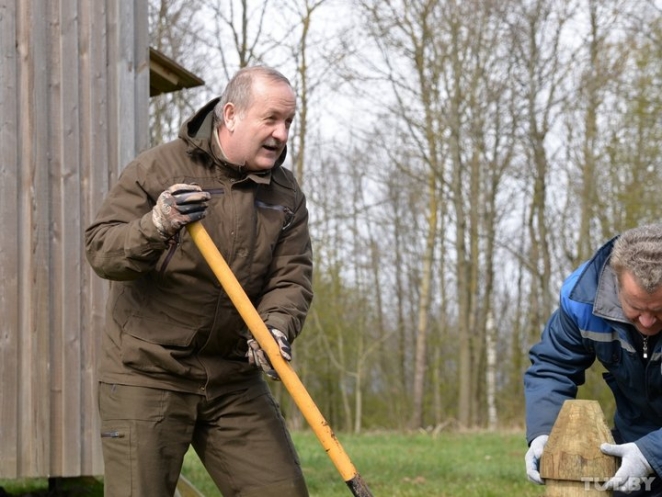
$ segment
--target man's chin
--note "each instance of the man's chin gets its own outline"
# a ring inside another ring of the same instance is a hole
[[[268,170],[273,168],[276,162],[277,158],[269,157],[265,158],[259,159],[247,166],[247,168],[251,170],[258,171],[263,171]]]
[[[275,164],[274,162],[269,162],[271,163],[263,163],[247,164],[245,167],[246,170],[256,172],[265,171],[269,170],[273,168]]]
[[[637,326],[636,328],[638,332],[642,335],[647,336],[654,336],[658,334],[662,331],[662,329],[650,329],[642,328]]]

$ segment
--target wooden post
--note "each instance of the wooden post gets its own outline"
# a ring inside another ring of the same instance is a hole
[[[602,443],[615,443],[606,423],[599,402],[590,400],[566,400],[563,405],[543,452],[540,463],[540,473],[546,484],[546,496],[551,497],[610,497],[614,493],[603,489],[604,483],[615,474],[618,466],[616,458],[602,453],[599,448]]]

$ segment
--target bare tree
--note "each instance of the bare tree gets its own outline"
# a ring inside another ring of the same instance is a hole
[[[527,263],[526,268],[530,271],[528,309],[530,314],[525,317],[532,333],[538,333],[553,307],[551,282],[552,278],[552,251],[554,239],[550,235],[554,218],[550,210],[550,182],[551,174],[549,138],[561,110],[564,96],[561,92],[563,83],[567,76],[569,68],[563,54],[561,42],[565,26],[572,14],[572,1],[550,2],[543,0],[529,1],[525,0],[514,4],[516,8],[510,17],[512,53],[519,70],[514,74],[520,89],[522,138],[525,144],[522,176],[525,180],[524,187],[529,190],[526,225],[528,233]]]
[[[303,338],[296,343],[295,365],[332,423],[357,432],[368,426],[415,428],[454,423],[469,426],[521,420],[521,378],[530,344],[537,339],[556,302],[556,290],[570,267],[589,255],[600,240],[634,224],[659,219],[656,185],[662,180],[661,13],[655,1],[505,0],[501,2],[442,0],[363,0],[349,3],[332,0],[172,0],[152,1],[152,43],[196,73],[198,57],[205,61],[199,72],[210,83],[204,92],[216,92],[237,68],[262,62],[289,74],[300,98],[287,159],[308,193],[316,266],[316,296]],[[154,105],[154,138],[158,141],[175,133],[179,114],[189,113],[200,94],[186,93]],[[343,8],[348,21],[340,38],[333,23],[321,22]],[[274,391],[296,427],[303,423],[276,385]]]
[[[248,0],[203,0],[211,14],[212,26],[211,35],[207,40],[209,47],[218,54],[221,63],[214,69],[224,72],[226,82],[237,69],[256,63],[263,62],[266,53],[273,49],[273,45],[266,45],[265,22],[268,18],[271,4],[270,0],[256,3]]]
[[[197,16],[201,4],[200,0],[149,0],[150,45],[198,76],[204,74],[204,58],[199,50],[202,45],[199,35],[202,30],[200,20]],[[191,115],[201,102],[201,98],[207,90],[202,88],[188,90],[163,94],[150,99],[150,137],[153,145],[175,138],[182,122]]]

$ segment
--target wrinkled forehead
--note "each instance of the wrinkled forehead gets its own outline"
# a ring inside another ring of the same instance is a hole
[[[267,82],[269,81],[254,85],[253,91],[247,111],[261,115],[275,115],[282,118],[293,118],[296,112],[296,97],[292,88],[288,84],[279,81],[271,82]],[[242,109],[237,109],[240,113]]]
[[[619,281],[619,297],[624,304],[631,308],[642,311],[655,312],[662,312],[662,287],[658,287],[654,292],[649,292],[644,289],[633,275],[628,271],[623,271],[620,276]]]

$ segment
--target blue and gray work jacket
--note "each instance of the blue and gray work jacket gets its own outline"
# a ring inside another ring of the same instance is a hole
[[[549,434],[564,401],[575,397],[579,386],[585,382],[585,371],[597,358],[606,370],[602,376],[614,395],[616,407],[614,426],[625,443],[634,441],[657,474],[662,476],[662,341],[654,337],[645,360],[640,352],[642,340],[637,331],[624,316],[618,296],[617,280],[608,263],[615,239],[612,239],[570,275],[562,285],[559,307],[551,316],[543,332],[541,340],[530,351],[531,366],[524,375],[526,406],[527,439],[529,443],[539,435]]]

